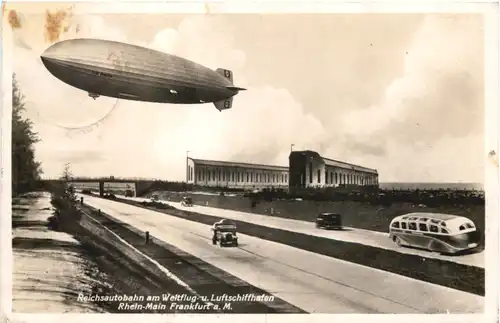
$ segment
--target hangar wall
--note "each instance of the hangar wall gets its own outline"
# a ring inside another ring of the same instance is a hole
[[[210,187],[238,188],[252,190],[252,189],[275,188],[288,188],[288,167],[254,164],[228,162],[196,159],[188,157],[187,164],[187,182],[191,184]]]

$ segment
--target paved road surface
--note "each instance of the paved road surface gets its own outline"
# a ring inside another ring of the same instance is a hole
[[[187,210],[199,213],[231,219],[289,231],[338,240],[362,244],[395,251],[402,253],[418,255],[424,257],[445,260],[476,267],[484,268],[484,251],[467,255],[453,256],[447,256],[428,251],[396,246],[389,238],[389,233],[373,231],[347,227],[348,231],[318,230],[312,222],[288,219],[224,209],[195,205],[191,207],[183,207],[179,202],[164,201],[179,209]],[[133,198],[121,196],[119,198],[129,199],[139,201],[151,201],[151,199],[143,198]]]
[[[211,245],[211,234],[209,226],[126,204],[94,197],[86,196],[85,202],[122,221],[176,246],[180,249],[271,293],[311,313],[475,313],[483,311],[484,298],[479,296],[424,282],[317,254],[280,244],[240,234],[240,247],[224,248]]]

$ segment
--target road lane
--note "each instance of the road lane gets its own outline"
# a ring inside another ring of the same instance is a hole
[[[120,220],[144,231],[149,231],[154,236],[170,244],[279,297],[309,312],[322,313],[470,313],[483,311],[484,298],[479,296],[424,282],[317,254],[276,243],[240,234],[240,246],[236,248],[223,248],[211,245],[211,234],[209,226],[118,202],[87,196],[85,202]]]
[[[466,255],[454,256],[442,255],[438,253],[428,251],[396,246],[389,238],[389,234],[387,233],[347,227],[345,231],[323,230],[315,228],[314,223],[310,222],[276,217],[271,216],[203,206],[195,205],[191,207],[186,207],[177,202],[167,201],[163,201],[179,209],[215,216],[226,218],[289,231],[315,236],[343,241],[357,243],[408,254],[418,255],[424,257],[450,261],[457,263],[484,268],[484,251]],[[119,196],[121,198],[138,201],[151,201],[151,199],[145,198],[134,198]]]

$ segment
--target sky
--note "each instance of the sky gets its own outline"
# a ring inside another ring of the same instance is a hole
[[[378,169],[380,182],[483,182],[484,162],[484,124],[483,21],[480,15],[354,14],[228,14],[224,15],[136,14],[100,14],[96,8],[90,15],[77,6],[30,3],[4,8],[4,25],[13,30],[13,70],[25,97],[26,111],[42,141],[36,145],[36,157],[42,164],[45,177],[59,177],[66,163],[70,163],[74,175],[87,176],[145,177],[184,181],[186,150],[190,157],[287,166],[291,143],[295,150],[314,150],[326,157]],[[181,56],[214,69],[221,67],[233,70],[235,85],[249,89],[235,96],[232,109],[220,112],[212,104],[186,105],[144,103],[101,97],[94,101],[85,93],[61,82],[49,73],[40,61],[39,55],[53,43],[60,40],[88,37],[126,42]]]

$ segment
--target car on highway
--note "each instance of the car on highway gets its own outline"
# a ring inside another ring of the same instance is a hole
[[[193,206],[193,203],[192,198],[188,197],[183,197],[181,201],[181,205],[184,206]]]
[[[422,213],[411,213],[395,217],[390,223],[389,228],[389,238],[398,246],[403,246],[423,249],[444,254],[453,254],[477,248],[480,244],[481,236],[474,223],[468,218],[456,215],[436,213]]]
[[[318,215],[316,219],[316,228],[333,229],[341,230],[342,228],[342,217],[340,214],[336,213],[327,212],[323,212],[319,214]]]
[[[211,229],[213,234],[212,239],[212,244],[215,245],[219,243],[221,247],[229,245],[234,246],[238,246],[238,239],[236,231],[236,224],[232,221],[227,219],[223,219],[213,224]]]
[[[116,200],[117,198],[115,194],[114,193],[106,192],[103,195],[103,197],[107,199]]]

